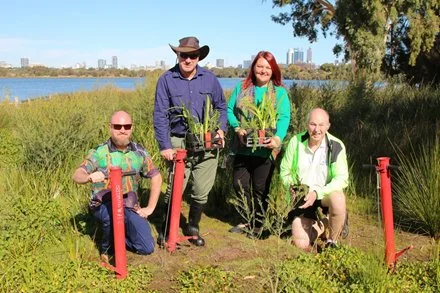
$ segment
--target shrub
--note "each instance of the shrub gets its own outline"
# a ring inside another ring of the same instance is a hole
[[[440,138],[439,135],[433,145],[429,144],[421,146],[420,151],[414,151],[408,156],[400,152],[399,161],[401,167],[400,171],[396,173],[395,188],[396,195],[394,199],[396,203],[396,213],[402,225],[410,225],[410,229],[419,230],[428,234],[438,240],[440,239],[440,142]]]
[[[437,256],[437,260],[432,260],[428,262],[406,262],[398,263],[395,274],[395,279],[399,284],[399,288],[406,292],[439,292],[440,288],[440,264]]]
[[[388,280],[387,269],[383,264],[381,260],[377,259],[374,255],[363,253],[357,249],[345,246],[342,246],[337,249],[326,250],[317,257],[320,268],[323,273],[328,280],[332,280],[338,284],[338,287],[350,288],[350,291],[359,292],[385,292],[390,289]]]
[[[331,280],[327,280],[324,274],[320,271],[320,267],[311,254],[302,254],[295,259],[287,260],[275,265],[274,270],[272,274],[278,279],[278,292],[338,292],[337,283]]]
[[[102,142],[107,136],[108,118],[119,103],[118,92],[108,88],[104,88],[94,93],[79,93],[55,97],[49,100],[37,100],[21,105],[16,117],[17,122],[18,139],[23,148],[24,164],[27,168],[44,169],[55,169],[63,165],[78,153],[85,153],[85,149]]]

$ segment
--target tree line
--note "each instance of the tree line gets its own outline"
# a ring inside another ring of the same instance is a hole
[[[162,69],[156,69],[152,72],[144,69],[133,70],[127,69],[117,69],[111,68],[107,69],[85,68],[80,68],[76,69],[70,68],[51,68],[43,66],[33,66],[35,67],[15,68],[0,68],[0,77],[18,78],[27,77],[91,77],[95,78],[118,77],[144,77],[150,74],[160,74],[165,71]],[[310,80],[347,79],[350,73],[350,67],[346,64],[337,65],[329,63],[325,63],[318,67],[308,64],[291,64],[287,66],[280,64],[284,80],[285,79]],[[217,77],[224,78],[244,78],[248,73],[249,69],[229,67],[223,68],[209,68]]]

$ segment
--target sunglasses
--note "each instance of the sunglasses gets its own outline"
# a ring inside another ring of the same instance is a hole
[[[195,53],[196,54],[181,53],[179,54],[180,58],[181,58],[185,60],[188,58],[192,59],[193,60],[199,58],[199,54]]]
[[[116,130],[121,130],[123,128],[126,130],[131,130],[132,126],[132,124],[112,124],[112,128]]]

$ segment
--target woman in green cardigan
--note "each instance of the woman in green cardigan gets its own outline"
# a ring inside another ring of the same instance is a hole
[[[262,212],[267,210],[267,201],[271,180],[275,165],[275,158],[287,133],[290,122],[290,103],[287,91],[282,84],[282,77],[280,69],[272,53],[265,51],[260,51],[254,59],[248,74],[244,81],[238,83],[229,99],[227,112],[228,122],[235,132],[235,147],[233,151],[235,155],[233,167],[233,182],[234,188],[240,199],[243,195],[247,199],[248,207],[252,209],[252,219],[245,219],[248,224],[240,224],[232,228],[229,232],[250,232],[249,236],[260,236],[263,223]],[[260,141],[252,139],[249,126],[255,124],[256,112],[272,113],[273,122],[267,121],[268,127],[272,133],[265,136],[264,140]]]

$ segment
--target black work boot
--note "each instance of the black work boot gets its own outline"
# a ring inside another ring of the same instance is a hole
[[[202,214],[205,205],[203,204],[192,203],[190,207],[190,209],[188,219],[188,224],[185,232],[186,236],[196,236],[196,238],[194,239],[189,239],[190,242],[196,246],[203,246],[205,245],[205,241],[199,234],[199,224]]]

